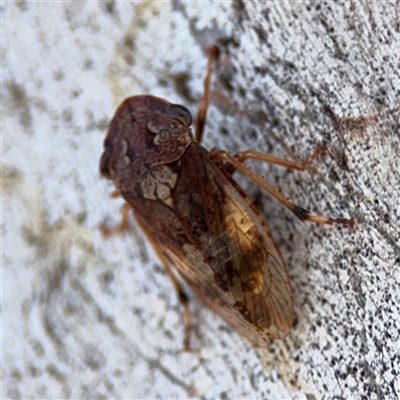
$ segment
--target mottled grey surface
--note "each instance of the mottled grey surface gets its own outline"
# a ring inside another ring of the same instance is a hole
[[[400,51],[399,2],[332,3],[246,2],[202,3],[172,2],[135,3],[3,3],[2,148],[3,231],[2,264],[2,355],[3,397],[8,398],[310,398],[394,399],[400,397],[400,240],[399,173],[400,135]],[[131,234],[106,240],[101,237],[98,226],[105,221],[116,225],[121,201],[109,198],[113,186],[98,177],[98,163],[107,124],[119,103],[127,96],[147,92],[188,106],[195,116],[201,95],[206,62],[204,48],[215,42],[223,52],[214,81],[213,104],[206,129],[204,146],[225,148],[233,153],[249,148],[296,160],[305,160],[318,143],[325,143],[331,151],[319,157],[312,170],[302,173],[251,162],[253,168],[299,205],[318,213],[356,218],[356,230],[302,223],[247,180],[238,178],[266,218],[283,253],[293,284],[298,325],[288,339],[273,342],[269,350],[254,349],[195,299],[191,303],[197,328],[193,340],[198,352],[183,353],[183,315],[170,281],[149,245],[134,225]]]

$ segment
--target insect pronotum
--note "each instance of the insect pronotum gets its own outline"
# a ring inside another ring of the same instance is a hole
[[[173,271],[177,271],[199,298],[242,335],[258,346],[268,346],[270,338],[284,338],[292,329],[295,319],[292,290],[287,270],[281,254],[268,228],[255,207],[232,177],[234,170],[243,173],[263,188],[301,219],[324,224],[345,224],[353,228],[354,220],[313,215],[303,208],[296,206],[243,164],[246,159],[251,158],[303,171],[309,167],[323,148],[319,145],[306,163],[299,163],[252,151],[246,151],[233,156],[225,151],[216,149],[209,151],[200,145],[210,97],[210,82],[213,66],[218,56],[218,48],[208,50],[208,65],[204,85],[204,95],[199,111],[195,136],[191,131],[192,117],[189,111],[184,107],[150,95],[141,95],[128,98],[118,108],[109,126],[100,163],[101,174],[115,183],[117,191],[126,200],[125,214],[120,230],[127,227],[127,212],[132,210],[137,222],[153,246],[173,281],[185,310],[186,324],[185,348],[188,349],[192,324],[187,297]]]

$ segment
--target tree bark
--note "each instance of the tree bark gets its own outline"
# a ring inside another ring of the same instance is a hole
[[[8,3],[2,6],[3,32],[3,156],[2,165],[3,211],[3,373],[5,397],[12,398],[345,398],[394,399],[400,397],[400,206],[400,134],[400,55],[399,2],[193,2],[176,1],[137,3]],[[355,229],[303,223],[243,176],[237,179],[261,211],[282,251],[292,281],[297,325],[287,339],[272,341],[269,349],[254,348],[193,297],[191,303],[196,328],[193,337],[194,353],[183,352],[184,326],[183,312],[162,265],[136,225],[126,234],[108,239],[101,237],[100,224],[117,225],[122,201],[111,198],[112,185],[99,177],[98,166],[108,122],[123,99],[136,94],[152,94],[189,107],[195,117],[201,98],[206,65],[206,48],[216,44],[222,52],[213,78],[211,102],[203,145],[235,152],[252,149],[296,161],[305,161],[319,143],[328,148],[305,173],[257,163],[248,164],[296,204],[318,214],[355,218]]]

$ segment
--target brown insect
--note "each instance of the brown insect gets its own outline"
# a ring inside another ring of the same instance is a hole
[[[212,68],[219,51],[215,47],[209,51],[208,67],[204,85],[205,92],[197,120],[197,128],[194,137],[191,128],[192,118],[190,112],[184,107],[153,96],[145,95],[128,98],[120,106],[110,124],[104,144],[104,150],[100,164],[100,171],[103,176],[114,181],[116,187],[134,213],[136,220],[155,249],[172,279],[185,309],[186,323],[185,347],[189,349],[189,339],[192,325],[187,298],[171,268],[175,269],[204,303],[218,314],[236,330],[256,345],[265,346],[269,343],[268,338],[284,338],[291,330],[295,321],[291,284],[282,256],[267,226],[249,199],[231,176],[236,170],[244,174],[261,186],[293,212],[301,219],[326,224],[340,223],[353,227],[354,219],[337,219],[314,215],[292,203],[243,164],[246,159],[251,158],[300,170],[308,168],[323,149],[319,145],[306,163],[298,163],[251,151],[243,152],[234,157],[221,150],[206,151],[200,144],[208,106]],[[127,207],[122,226],[127,227]]]

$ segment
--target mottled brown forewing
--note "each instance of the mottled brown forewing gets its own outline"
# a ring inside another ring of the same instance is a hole
[[[193,140],[190,128],[191,116],[185,108],[151,96],[136,96],[125,101],[117,111],[109,129],[101,162],[101,170],[104,175],[115,182],[117,188],[125,199],[133,208],[136,219],[165,262],[174,267],[200,298],[235,329],[257,345],[266,345],[269,337],[284,338],[292,328],[294,320],[292,292],[286,268],[281,255],[267,227],[245,194],[227,172],[212,160],[210,153]]]

